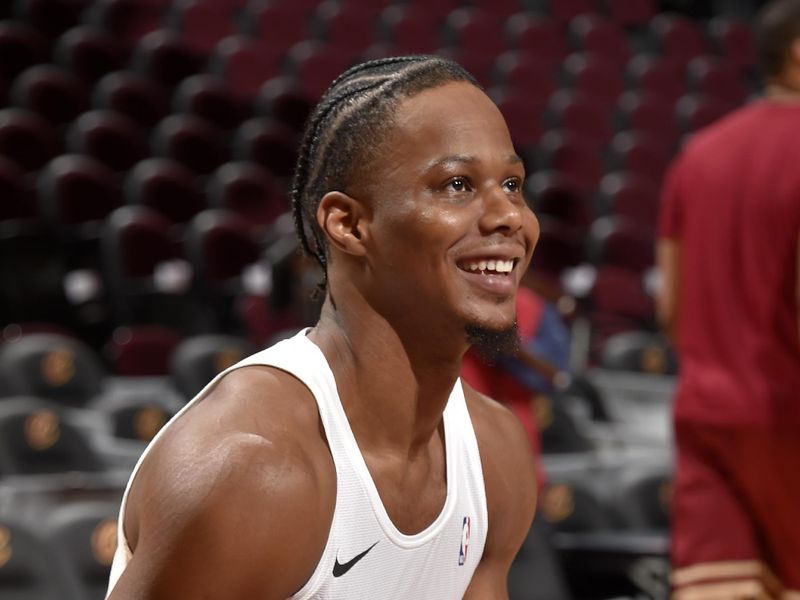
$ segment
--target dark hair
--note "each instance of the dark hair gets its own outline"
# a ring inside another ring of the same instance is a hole
[[[785,65],[787,55],[793,42],[800,37],[800,0],[775,0],[765,5],[758,13],[755,29],[755,37],[759,64],[765,76],[770,77],[780,75]]]
[[[476,80],[456,62],[436,56],[414,55],[373,60],[352,67],[337,78],[326,91],[310,117],[305,130],[297,161],[291,193],[291,198],[295,227],[304,250],[318,261],[323,271],[323,277],[327,278],[327,245],[324,234],[316,221],[316,210],[324,194],[333,190],[345,191],[356,169],[368,163],[377,150],[390,128],[393,113],[399,101],[452,81],[466,81],[480,88]]]

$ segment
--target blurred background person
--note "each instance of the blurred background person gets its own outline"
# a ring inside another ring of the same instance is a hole
[[[694,135],[671,167],[664,190],[657,255],[663,283],[657,298],[657,313],[664,327],[672,335],[680,358],[680,378],[674,406],[677,459],[672,535],[673,583],[676,598],[783,598],[800,593],[800,479],[796,476],[800,442],[800,171],[796,168],[800,150],[800,0],[776,0],[761,9],[756,29],[759,59],[767,85],[762,97]]]

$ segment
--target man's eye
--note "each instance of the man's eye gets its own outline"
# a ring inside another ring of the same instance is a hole
[[[519,179],[513,178],[515,179],[510,179],[505,182],[504,185],[507,190],[508,191],[513,193],[521,191],[520,190],[521,185]]]
[[[457,192],[462,192],[468,190],[468,184],[465,178],[458,177],[451,180],[448,185],[451,189]]]

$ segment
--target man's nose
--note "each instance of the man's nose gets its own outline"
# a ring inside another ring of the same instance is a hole
[[[525,208],[521,195],[511,195],[504,191],[501,186],[494,186],[485,193],[483,203],[483,212],[480,223],[481,230],[486,233],[501,232],[507,235],[513,234],[522,227],[522,212]]]

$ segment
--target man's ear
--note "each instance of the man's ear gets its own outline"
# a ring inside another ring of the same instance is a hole
[[[365,253],[364,242],[368,221],[366,208],[362,202],[342,192],[332,191],[325,194],[319,204],[316,214],[317,221],[320,227],[325,233],[330,244],[345,253],[362,257]]]

